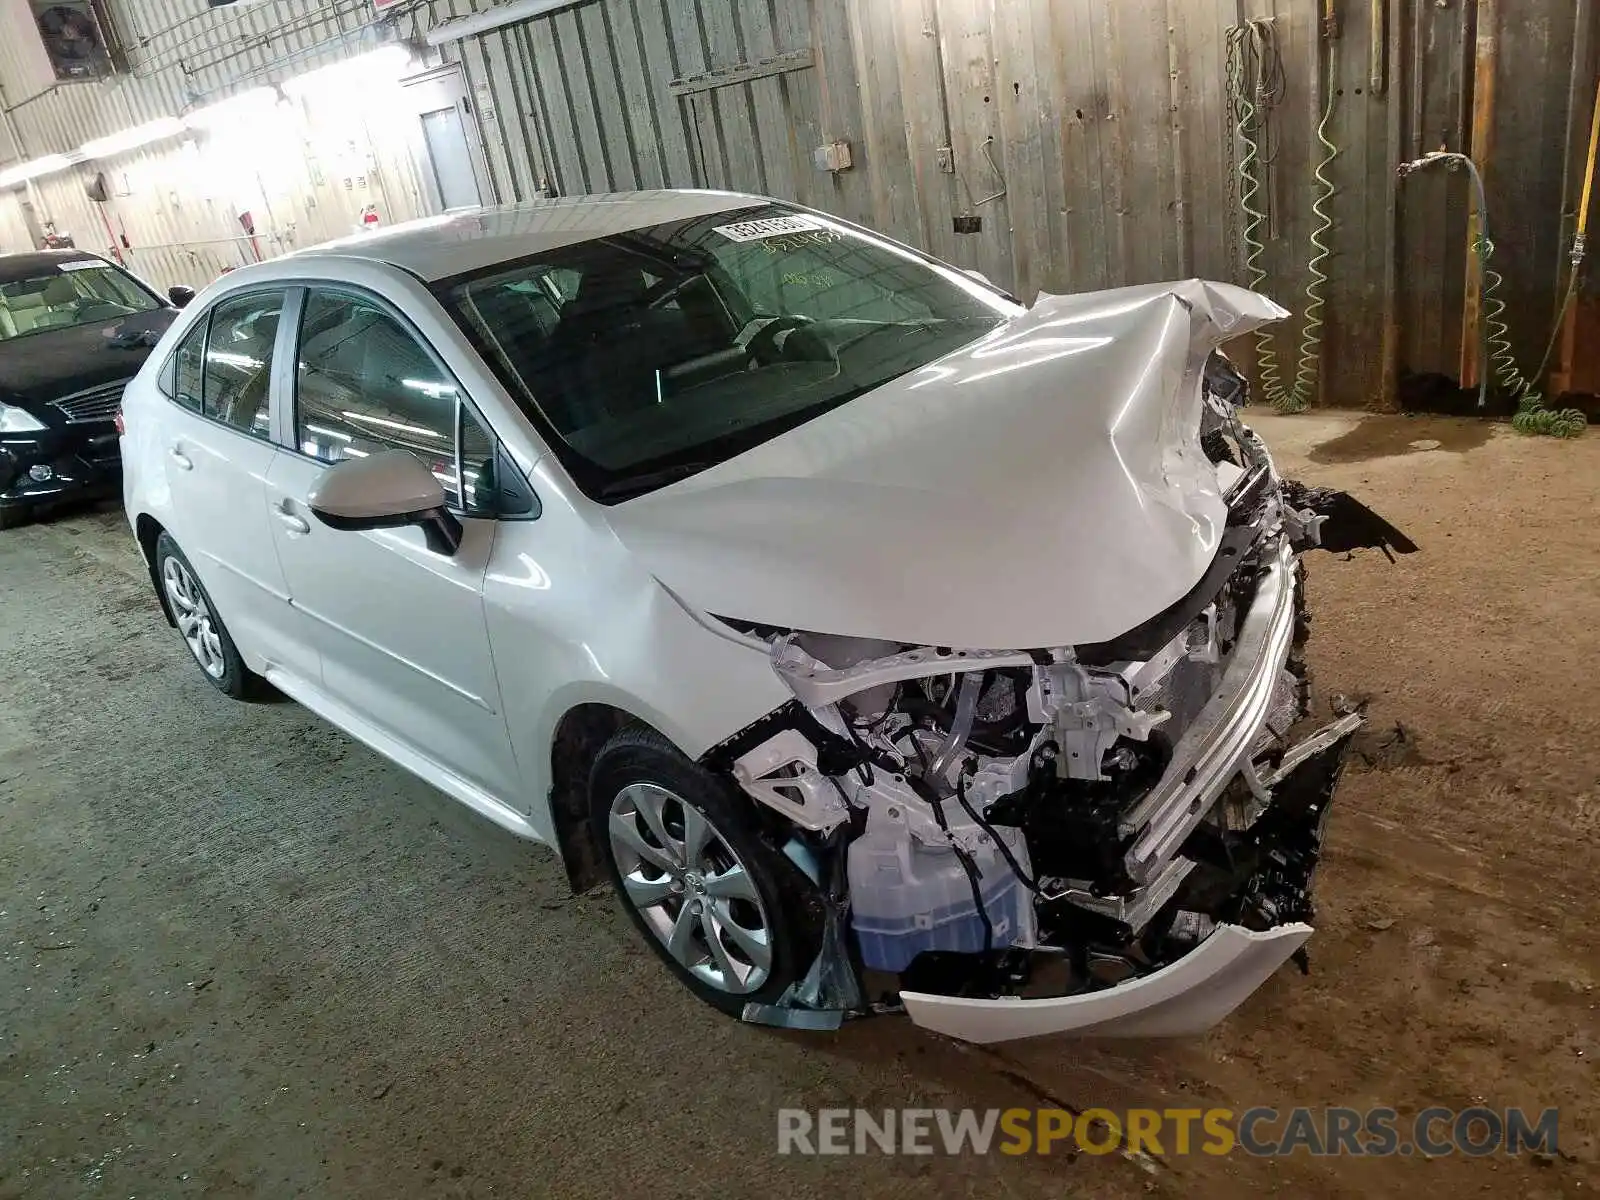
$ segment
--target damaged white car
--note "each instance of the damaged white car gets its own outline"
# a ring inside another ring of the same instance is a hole
[[[827,1028],[851,1015],[903,1010],[925,1027],[981,1042],[1056,1032],[1169,1036],[1202,1031],[1237,1006],[1311,935],[1310,882],[1355,712],[1308,732],[1304,552],[1413,545],[1350,497],[1284,482],[1237,410],[1245,385],[1216,347],[1282,312],[1240,288],[1190,281],[1019,304],[981,280],[833,217],[757,198],[710,192],[561,200],[434,219],[234,272],[185,311],[124,397],[126,504],[164,610],[213,684],[238,697],[269,683],[513,832],[558,846],[575,888],[610,879],[647,943],[698,996],[750,1021]]]

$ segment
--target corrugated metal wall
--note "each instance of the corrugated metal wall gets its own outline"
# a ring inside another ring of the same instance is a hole
[[[561,11],[446,45],[443,55],[464,73],[489,178],[485,190],[502,200],[663,185],[729,187],[791,197],[878,227],[1029,295],[1195,275],[1244,281],[1233,164],[1242,147],[1230,134],[1226,30],[1247,17],[1270,18],[1283,69],[1268,190],[1273,218],[1262,227],[1266,290],[1297,312],[1305,306],[1316,124],[1332,88],[1335,192],[1321,384],[1326,403],[1386,405],[1399,374],[1457,375],[1466,271],[1466,177],[1429,171],[1396,185],[1395,163],[1437,146],[1467,147],[1480,12],[1500,31],[1490,209],[1518,355],[1531,365],[1542,352],[1559,273],[1576,138],[1586,131],[1595,51],[1579,0],[1450,0],[1335,0],[1340,19],[1331,77],[1325,77],[1318,0],[585,0]],[[367,0],[268,1],[235,13],[203,13],[199,1],[112,0],[133,46],[134,78],[58,89],[14,110],[30,155],[64,148],[248,79],[303,69],[315,55],[349,53],[373,18]],[[485,8],[488,0],[418,0],[400,7],[402,33]],[[334,198],[293,214],[298,232],[341,232],[348,215]],[[396,180],[392,216],[423,204],[401,154],[378,171]],[[833,141],[849,142],[855,165],[839,174],[817,169],[812,152]],[[1298,317],[1276,337],[1280,374],[1291,379],[1300,341]],[[124,206],[155,233],[177,233],[148,197]],[[40,185],[52,204],[67,205],[71,178]],[[982,217],[981,232],[956,234],[956,217]]]
[[[364,129],[357,139],[370,167],[339,170],[327,145],[318,145],[318,127],[340,116],[307,99],[295,155],[278,155],[247,198],[214,186],[220,158],[248,157],[260,147],[195,146],[195,139],[175,140],[38,179],[31,188],[38,212],[85,247],[105,252],[126,233],[128,264],[158,283],[205,283],[223,269],[249,261],[255,252],[237,219],[240,207],[249,208],[259,231],[254,244],[268,254],[350,233],[367,203],[377,204],[388,222],[420,215],[426,210],[408,141],[385,128]],[[100,82],[52,87],[28,96],[15,93],[21,69],[16,42],[0,38],[0,82],[6,85],[6,104],[27,158],[73,149],[93,138],[201,106],[263,80],[277,80],[371,49],[394,31],[374,28],[370,0],[270,0],[237,10],[209,10],[202,0],[113,0],[109,7],[126,49],[131,72]],[[104,205],[90,202],[83,185],[104,170],[113,193]],[[20,221],[0,221],[0,238],[15,239]],[[425,11],[412,7],[411,14],[425,20]]]

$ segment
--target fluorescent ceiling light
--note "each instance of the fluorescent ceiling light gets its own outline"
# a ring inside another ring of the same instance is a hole
[[[571,7],[581,0],[511,0],[511,2],[498,5],[470,15],[445,21],[427,32],[425,39],[430,46],[438,46],[506,26],[561,9]]]
[[[210,129],[223,124],[257,115],[264,115],[276,104],[278,97],[274,89],[267,87],[258,87],[237,94],[189,113],[183,119],[183,123],[190,128],[201,129]]]
[[[109,157],[182,133],[186,127],[181,120],[171,117],[164,117],[84,144],[78,152],[85,160]]]
[[[0,172],[0,188],[9,187],[62,170],[71,165],[72,160],[63,155],[49,155],[8,168]]]
[[[390,82],[398,80],[410,63],[410,53],[399,45],[389,45],[365,54],[310,71],[285,81],[282,86],[285,93],[296,97],[325,90],[358,87],[365,81]]]

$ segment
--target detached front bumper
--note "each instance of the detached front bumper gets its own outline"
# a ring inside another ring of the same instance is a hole
[[[103,421],[21,434],[0,434],[0,508],[31,507],[75,499],[93,499],[120,493],[121,465],[119,439],[112,421]]]
[[[1346,718],[1314,734],[1284,755],[1288,770],[1271,785],[1271,804],[1253,826],[1227,846],[1218,846],[1217,864],[1202,864],[1199,872],[1237,871],[1205,907],[1224,918],[1196,947],[1150,972],[1114,986],[1055,998],[975,998],[903,991],[900,998],[912,1020],[920,1026],[970,1042],[991,1043],[1055,1033],[1108,1037],[1175,1037],[1203,1033],[1235,1009],[1302,946],[1311,935],[1309,890],[1321,848],[1327,813],[1358,718]],[[1172,904],[1183,908],[1190,903],[1182,892]],[[1185,847],[1207,858],[1205,846]]]

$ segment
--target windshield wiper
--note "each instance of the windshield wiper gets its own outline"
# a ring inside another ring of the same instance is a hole
[[[889,322],[878,324],[876,327],[840,343],[838,349],[842,351],[853,348],[866,341],[887,331],[899,331],[903,339],[917,333],[929,332],[935,325],[945,323],[931,318],[921,320],[902,322]]]
[[[596,494],[599,499],[627,498],[660,488],[708,469],[717,463],[709,461],[672,464],[658,469],[624,477],[601,486]]]

